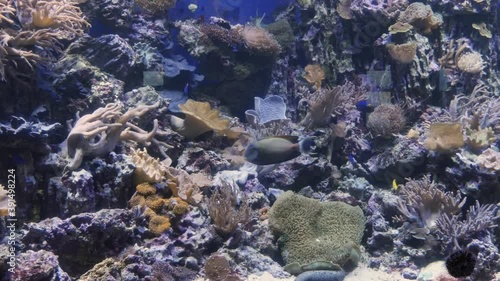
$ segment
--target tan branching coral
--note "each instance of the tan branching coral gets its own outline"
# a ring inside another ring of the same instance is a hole
[[[9,23],[13,23],[13,20],[12,20],[8,17],[14,14],[16,10],[13,4],[13,1],[11,0],[0,0],[0,23],[4,21]]]
[[[310,64],[305,67],[305,72],[304,76],[303,76],[305,80],[316,88],[316,90],[320,90],[322,82],[325,78],[325,73],[321,65],[317,64]]]
[[[165,179],[167,171],[167,167],[162,161],[161,163],[159,159],[151,157],[147,152],[145,148],[141,151],[140,149],[136,150],[132,148],[131,158],[134,163],[135,167],[134,174],[134,180],[135,184],[146,183],[156,183],[160,182]],[[167,159],[168,162],[166,164],[171,163],[171,159]]]
[[[480,167],[484,168],[490,171],[494,171],[495,172],[500,171],[500,152],[497,151],[490,148],[486,150],[485,150],[482,154],[478,156],[477,161]]]
[[[416,56],[417,46],[416,42],[406,42],[408,43],[400,44],[393,44],[391,43],[386,45],[386,46],[391,58],[396,61],[402,64],[408,64],[412,62]]]
[[[254,26],[245,26],[239,31],[242,36],[246,46],[250,51],[268,55],[275,56],[279,54],[281,50],[281,47],[278,42],[271,33],[264,29],[260,27]]]
[[[433,123],[430,127],[429,131],[423,145],[426,149],[443,153],[450,153],[459,148],[463,147],[464,143],[464,140],[462,132],[462,125],[459,123]]]
[[[428,34],[434,29],[440,26],[443,22],[442,18],[439,14],[434,14],[430,6],[424,4],[420,2],[414,2],[408,6],[404,12],[398,17],[398,22],[411,24],[417,30],[424,34]]]
[[[208,102],[197,102],[190,99],[184,104],[178,106],[185,115],[185,120],[172,115],[170,120],[175,131],[187,138],[195,138],[206,132],[214,131],[220,134],[229,136],[230,137],[234,137],[234,132],[230,131],[228,127],[230,123],[229,119],[220,117],[220,112],[216,109],[212,109]]]
[[[136,126],[128,122],[135,117],[140,117],[149,111],[158,107],[160,103],[159,101],[152,105],[141,105],[136,108],[129,109],[126,113],[121,113],[121,105],[115,103],[111,103],[97,110],[90,114],[85,115],[80,118],[77,113],[77,120],[71,130],[66,140],[67,152],[69,158],[69,162],[66,167],[71,170],[77,169],[80,165],[84,156],[98,156],[105,155],[112,151],[120,140],[130,140],[147,144],[152,141],[158,129],[158,121],[154,119],[154,126],[151,132],[138,131]]]

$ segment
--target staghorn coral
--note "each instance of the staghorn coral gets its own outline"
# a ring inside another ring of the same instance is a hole
[[[416,56],[417,46],[416,42],[406,42],[408,43],[400,44],[387,44],[386,47],[388,51],[390,56],[393,60],[398,62],[402,64],[407,64],[412,63]]]
[[[264,29],[256,26],[245,26],[239,31],[242,37],[246,47],[252,52],[273,56],[275,56],[279,54],[281,50],[281,47],[271,33]]]
[[[158,129],[158,121],[154,119],[154,127],[151,132],[147,133],[141,130],[136,126],[128,122],[133,118],[142,116],[149,111],[158,107],[160,103],[159,101],[152,105],[141,105],[136,108],[129,109],[126,113],[121,113],[121,105],[114,103],[108,104],[104,107],[98,109],[92,113],[85,115],[80,118],[77,113],[77,120],[71,130],[66,140],[67,154],[69,158],[69,162],[66,167],[71,170],[78,169],[82,161],[84,156],[96,156],[105,155],[113,150],[120,140],[130,140],[142,143],[148,143],[152,141]]]
[[[408,221],[417,223],[418,227],[425,228],[430,230],[436,228],[436,221],[443,215],[452,215],[457,214],[465,203],[465,198],[462,199],[460,195],[456,195],[450,192],[445,192],[440,189],[438,184],[431,180],[430,175],[426,175],[421,179],[417,180],[413,179],[409,179],[407,183],[399,190],[402,198],[397,206],[402,216],[396,217],[397,220],[402,221]]]
[[[146,182],[149,183],[157,183],[161,181],[165,178],[167,171],[167,167],[170,166],[171,160],[172,159],[168,158],[162,162],[158,159],[151,157],[147,152],[145,148],[141,151],[140,149],[136,150],[132,148],[131,158],[134,163],[136,167],[134,171],[134,183],[138,184]]]
[[[222,181],[222,185],[215,191],[209,199],[207,204],[210,217],[211,217],[213,225],[220,235],[226,236],[234,232],[240,223],[244,225],[251,219],[251,209],[247,202],[246,196],[244,193],[240,193],[236,184]]]
[[[206,132],[213,131],[231,138],[239,137],[239,133],[234,132],[228,129],[230,120],[225,118],[221,118],[219,110],[213,109],[210,106],[209,102],[197,102],[190,99],[184,104],[178,106],[185,115],[185,120],[172,115],[170,120],[175,131],[187,138],[195,138]]]
[[[492,204],[482,205],[476,200],[476,204],[470,208],[464,220],[461,219],[461,215],[448,213],[440,217],[436,222],[436,233],[440,241],[442,241],[442,246],[444,250],[457,250],[471,242],[472,240],[484,235],[486,230],[491,230],[498,226],[496,224],[500,217],[497,213],[498,206]]]
[[[462,133],[462,125],[459,123],[432,123],[430,127],[429,131],[423,144],[426,149],[443,153],[450,153],[459,148],[463,147],[465,142]]]

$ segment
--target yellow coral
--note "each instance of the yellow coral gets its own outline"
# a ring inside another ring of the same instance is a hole
[[[164,178],[167,170],[164,164],[158,159],[152,157],[147,153],[146,149],[140,150],[141,149],[136,150],[132,148],[132,152],[131,157],[134,164],[136,166],[134,172],[134,183],[138,184],[146,182],[149,183],[156,183],[161,182]]]
[[[392,59],[400,63],[404,64],[408,64],[412,62],[416,56],[417,46],[416,42],[406,42],[408,43],[400,44],[393,44],[391,43],[386,46],[389,53]]]
[[[305,72],[307,73],[303,76],[310,84],[314,85],[317,90],[319,90],[321,86],[322,82],[325,78],[325,73],[321,65],[317,64],[313,64],[313,65],[310,64],[305,67]]]
[[[452,152],[456,149],[463,147],[464,141],[462,131],[462,127],[460,123],[435,123],[430,125],[430,129],[424,142],[424,147],[429,150],[436,151],[444,153],[448,153]]]
[[[148,226],[151,232],[158,236],[160,235],[171,227],[171,225],[170,221],[167,217],[156,215],[151,217],[150,221]]]
[[[185,119],[183,120],[174,116],[171,117],[171,121],[172,125],[177,132],[187,138],[196,138],[202,134],[213,130],[220,133],[225,133],[228,129],[230,121],[229,119],[220,117],[220,111],[212,108],[208,102],[197,102],[190,99],[184,104],[178,106],[185,115]]]
[[[156,194],[156,187],[148,183],[143,183],[138,185],[137,185],[136,189],[139,194],[144,196],[145,197]]]
[[[467,138],[466,137],[467,144],[471,147],[473,151],[479,151],[487,147],[491,144],[495,142],[496,140],[495,134],[492,128],[489,127],[487,128],[470,129],[466,130],[466,134]]]

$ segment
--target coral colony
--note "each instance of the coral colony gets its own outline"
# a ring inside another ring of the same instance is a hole
[[[347,281],[500,281],[500,23],[497,0],[416,0],[265,0],[0,0],[0,263],[0,281],[242,281],[246,280]]]

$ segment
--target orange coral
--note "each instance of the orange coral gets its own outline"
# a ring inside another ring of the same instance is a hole
[[[150,231],[156,235],[160,235],[171,227],[171,225],[170,220],[166,217],[157,215],[153,215],[150,220],[148,226],[150,230]]]
[[[157,213],[161,212],[161,211],[165,205],[165,200],[157,196],[150,196],[146,198],[146,205],[151,209]]]
[[[179,216],[184,214],[189,211],[189,204],[178,197],[174,197],[167,200],[167,202],[168,208],[172,210],[175,215]]]

